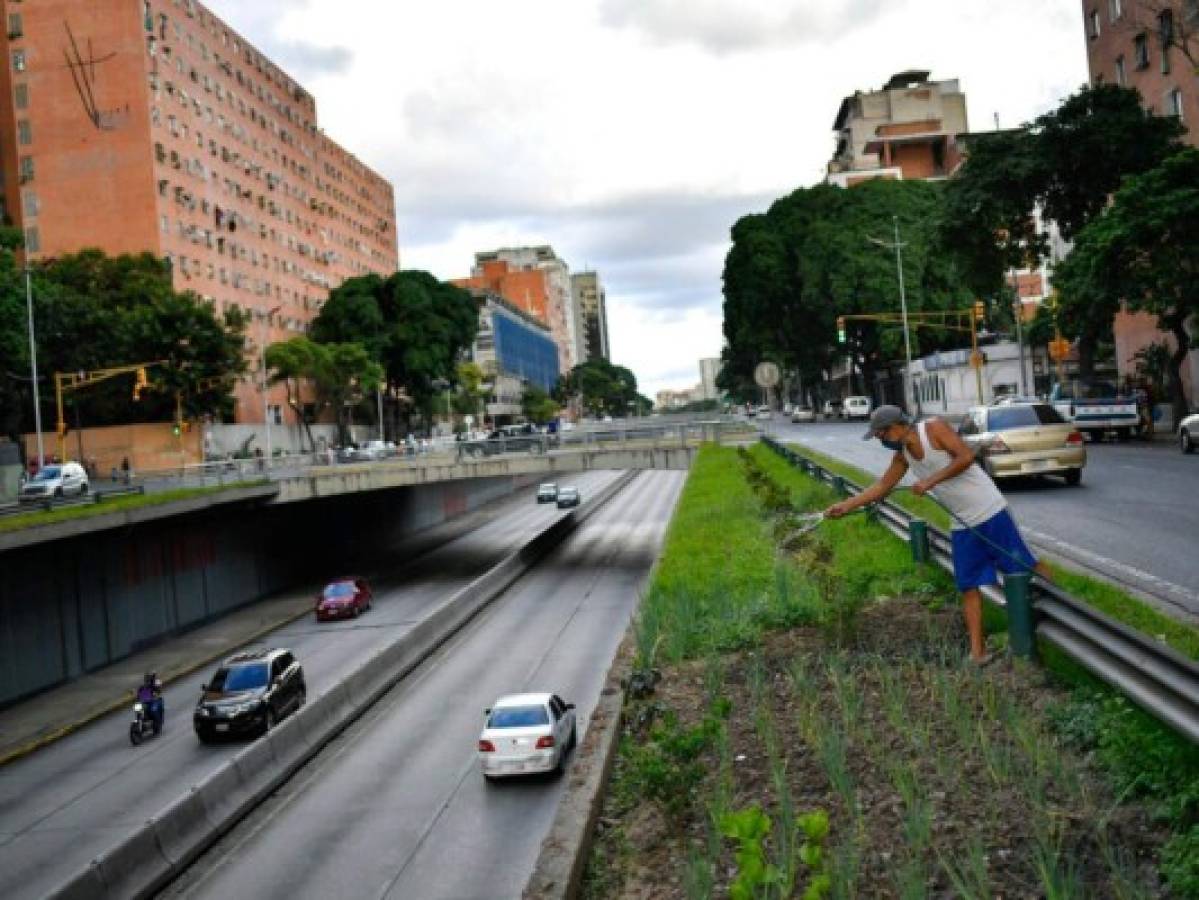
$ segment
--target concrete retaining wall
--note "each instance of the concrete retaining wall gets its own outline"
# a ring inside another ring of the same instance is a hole
[[[409,632],[375,654],[350,675],[270,733],[239,752],[217,772],[195,786],[159,814],[88,865],[50,895],[54,898],[137,898],[149,896],[179,874],[192,860],[281,784],[380,697],[452,635],[635,477],[629,472],[604,488],[586,505],[561,518],[526,545],[447,600]]]
[[[181,633],[277,591],[336,570],[356,568],[357,560],[389,553],[405,537],[479,507],[535,480],[533,475],[510,474],[499,477],[414,486],[274,507],[264,506],[262,497],[109,530],[0,551],[0,707],[118,660],[168,636]]]

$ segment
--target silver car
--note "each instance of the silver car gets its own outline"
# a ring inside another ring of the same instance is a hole
[[[73,496],[81,496],[88,493],[90,485],[87,473],[79,463],[69,462],[45,466],[31,479],[22,486],[18,496],[18,502],[36,502]]]
[[[574,703],[564,703],[558,695],[550,693],[528,693],[502,696],[485,712],[486,722],[478,740],[477,748],[483,775],[489,780],[505,776],[561,771],[565,757],[577,742],[577,729]]]
[[[1179,424],[1178,437],[1180,449],[1185,454],[1192,454],[1199,445],[1199,413],[1195,413],[1184,418]]]

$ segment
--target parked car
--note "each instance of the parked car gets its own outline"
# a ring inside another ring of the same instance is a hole
[[[757,409],[757,417],[763,419],[770,419],[772,416],[771,408],[767,405],[760,405]]]
[[[347,618],[357,618],[361,613],[371,610],[373,603],[373,595],[367,580],[358,576],[347,576],[330,581],[317,596],[315,607],[316,621],[326,621]]]
[[[1193,453],[1199,444],[1199,412],[1186,417],[1179,423],[1178,436],[1181,451],[1185,454]]]
[[[558,486],[554,483],[543,483],[538,487],[537,498],[537,503],[555,502],[558,497]]]
[[[843,409],[842,401],[838,399],[826,400],[822,409],[822,414],[825,419],[838,419],[842,417]]]
[[[1079,430],[1095,439],[1099,440],[1109,433],[1113,433],[1123,440],[1141,432],[1141,417],[1135,396],[1122,396],[1116,386],[1110,382],[1074,380],[1066,385],[1058,384],[1054,386],[1050,395],[1050,402],[1065,419],[1074,423]]]
[[[798,405],[791,411],[791,423],[806,423],[815,421],[815,413],[813,409],[806,405]]]
[[[356,457],[357,461],[372,460],[380,460],[385,459],[392,455],[387,442],[380,440],[370,440],[361,445],[357,450]]]
[[[337,449],[337,459],[341,462],[352,462],[357,461],[358,457],[357,452],[357,448],[353,445],[346,445]]]
[[[978,461],[993,479],[1046,474],[1062,475],[1068,485],[1079,485],[1087,457],[1083,436],[1073,424],[1067,421],[1049,403],[1006,403],[970,409],[958,430],[969,446],[975,449]]]
[[[868,419],[872,409],[872,405],[870,399],[864,396],[849,396],[844,399],[842,409],[843,417],[850,420],[857,419]]]
[[[306,687],[303,670],[290,650],[281,647],[240,653],[227,658],[218,668],[210,681],[201,687],[201,694],[193,714],[193,727],[201,742],[207,743],[226,736],[232,737],[265,734],[284,718],[302,707],[306,699]]]
[[[78,462],[61,463],[44,466],[28,481],[22,486],[18,495],[18,502],[36,502],[44,500],[86,495],[91,488],[87,473]]]
[[[565,757],[577,742],[577,729],[574,703],[564,703],[558,695],[550,693],[528,693],[503,696],[485,711],[486,721],[477,743],[482,773],[489,780],[500,777],[562,770]]]
[[[557,508],[571,508],[579,506],[581,501],[581,497],[577,487],[571,486],[565,486],[558,489],[556,497]]]

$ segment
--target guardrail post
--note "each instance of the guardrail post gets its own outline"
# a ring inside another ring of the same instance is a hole
[[[1003,583],[1008,620],[1009,644],[1012,654],[1027,659],[1032,659],[1035,655],[1035,630],[1030,588],[1031,578],[1029,574],[1024,572],[1004,575]]]
[[[838,496],[847,496],[848,494],[845,478],[839,475],[834,475],[832,479],[832,487]]]
[[[930,546],[927,522],[914,518],[909,524],[909,541],[912,553],[913,561],[917,563],[927,563],[930,558]]]

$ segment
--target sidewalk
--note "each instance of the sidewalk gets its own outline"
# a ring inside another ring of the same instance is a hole
[[[101,717],[132,704],[135,691],[146,671],[157,671],[164,684],[178,680],[281,627],[312,612],[314,598],[321,585],[312,582],[252,603],[198,628],[167,639],[146,650],[38,694],[0,712],[0,767],[66,736]],[[361,573],[375,581],[396,576],[418,557],[500,516],[520,491],[475,510],[420,532],[397,544],[378,571]]]

